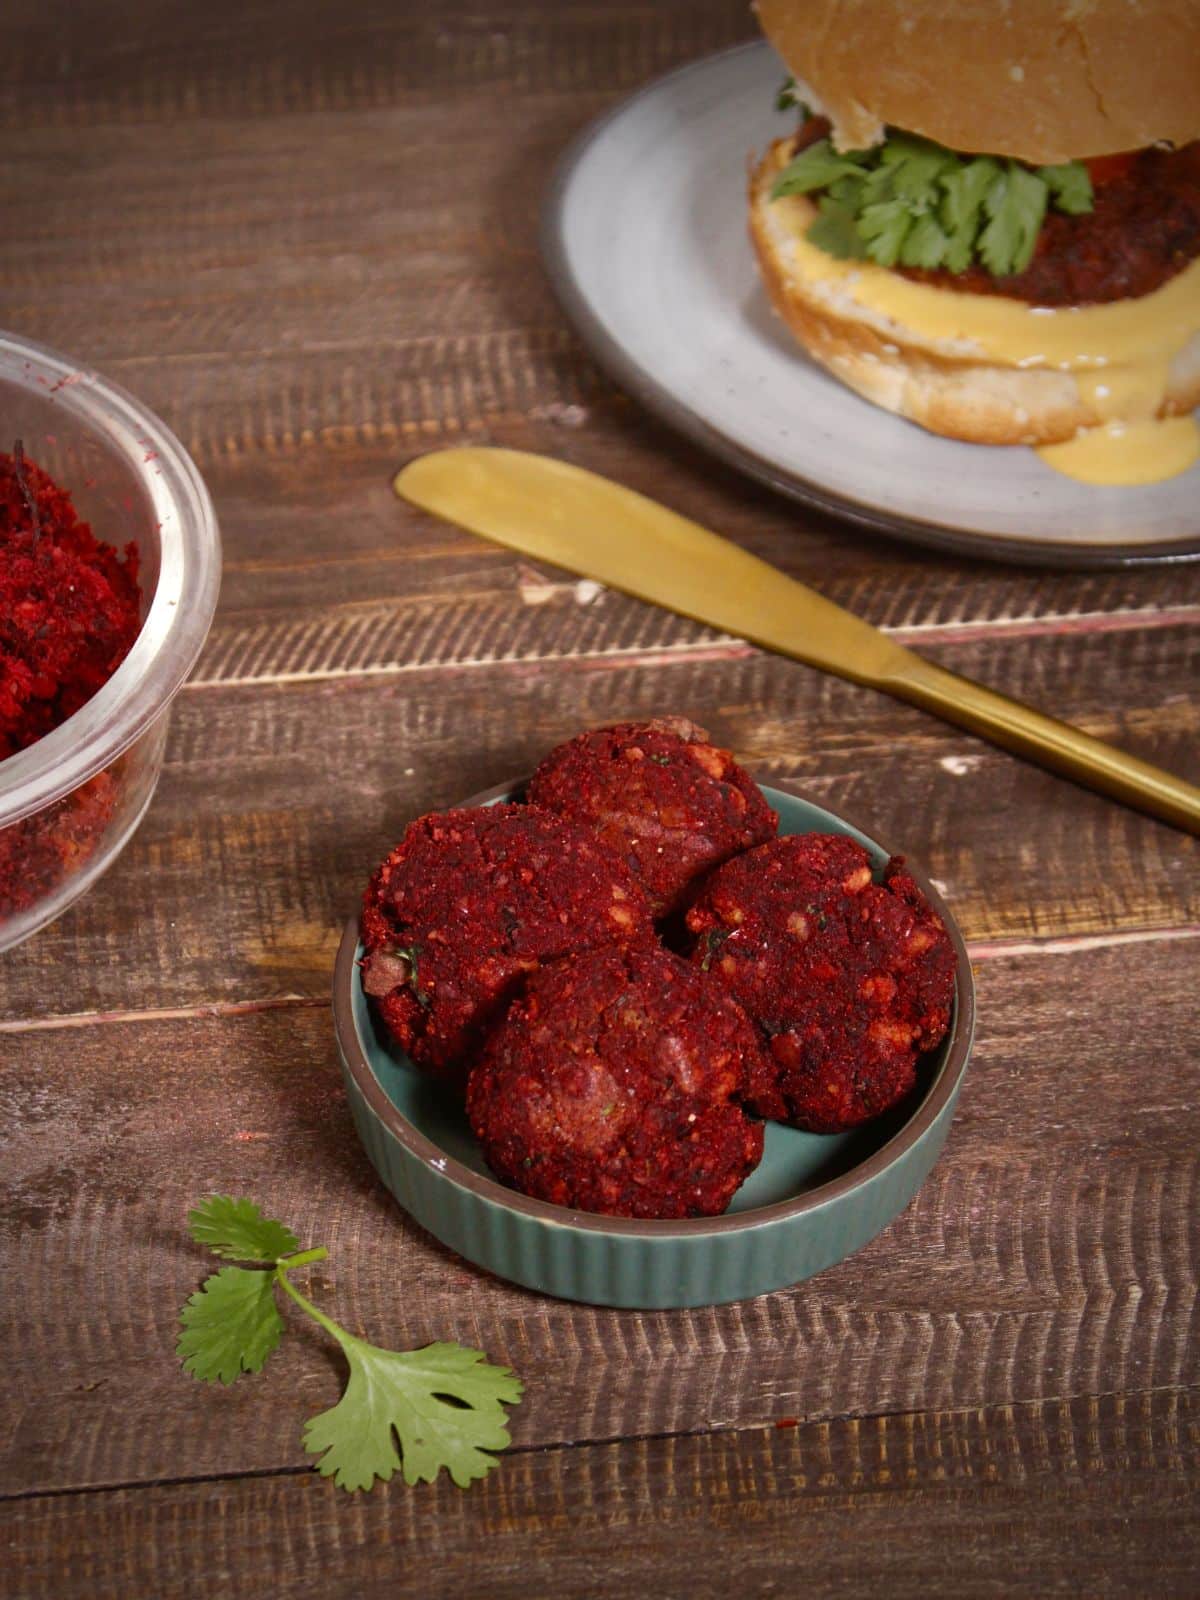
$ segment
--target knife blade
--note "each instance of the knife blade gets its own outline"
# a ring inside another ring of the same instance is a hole
[[[816,667],[915,704],[1007,749],[1189,832],[1200,833],[1200,789],[1071,726],[936,665],[729,540],[613,481],[550,457],[494,447],[462,447],[428,453],[407,464],[393,480],[398,496],[488,539]]]

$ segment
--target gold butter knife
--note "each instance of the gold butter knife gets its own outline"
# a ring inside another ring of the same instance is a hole
[[[1200,789],[1074,728],[938,666],[898,644],[872,626],[719,535],[608,479],[555,459],[507,449],[478,447],[431,452],[409,463],[394,479],[397,495],[489,539],[860,684],[876,688],[931,711],[1000,746],[1193,833],[1200,833]]]

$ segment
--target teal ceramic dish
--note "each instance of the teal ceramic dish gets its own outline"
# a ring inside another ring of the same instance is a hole
[[[768,1123],[764,1158],[721,1217],[656,1222],[622,1219],[575,1211],[517,1194],[491,1176],[455,1097],[418,1071],[378,1025],[359,981],[357,925],[346,926],[333,980],[335,1029],[355,1125],[370,1159],[400,1204],[437,1239],[490,1272],[542,1293],[598,1305],[650,1309],[693,1307],[744,1299],[793,1284],[842,1260],[874,1237],[905,1208],[929,1173],[944,1143],[968,1059],[974,1027],[974,991],[967,951],[950,913],[926,877],[905,863],[946,925],[957,955],[956,1001],[950,1029],[940,1048],[923,1058],[917,1091],[903,1107],[852,1133],[824,1137]],[[890,853],[861,830],[790,789],[762,787],[767,800],[780,813],[780,833],[839,832],[860,840],[881,869]],[[469,805],[519,798],[523,785],[516,782],[472,798]]]

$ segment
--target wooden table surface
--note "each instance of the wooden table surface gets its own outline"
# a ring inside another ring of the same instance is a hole
[[[557,153],[587,121],[657,72],[753,34],[744,0],[518,0],[127,5],[9,0],[0,65],[0,324],[75,354],[136,392],[180,434],[210,484],[225,538],[224,592],[206,652],[175,707],[159,796],[121,862],[74,910],[0,963],[0,1216],[5,1425],[0,1433],[0,1593],[33,1597],[792,1595],[1197,1592],[1200,1378],[1196,1333],[1198,881],[1195,842],[888,700],[515,558],[397,503],[390,476],[418,451],[467,440],[542,450],[608,473],[712,525],[940,662],[1200,779],[1196,567],[1071,574],[970,563],[871,538],[772,496],[673,436],[603,378],[558,310],[538,261],[538,203]],[[978,1044],[944,1156],[908,1211],[858,1255],[800,1287],[719,1309],[642,1315],[559,1303],[486,1276],[411,1225],[368,1168],[345,1108],[328,1013],[332,952],[369,871],[411,817],[511,775],[580,726],[666,709],[692,714],[766,779],[789,778],[902,847],[940,882],[970,941],[980,997]],[[397,1348],[456,1337],[515,1367],[528,1385],[501,1468],[472,1490],[393,1484],[351,1499],[311,1472],[299,1423],[336,1399],[342,1372],[320,1335],[292,1337],[263,1375],[222,1391],[186,1379],[173,1355],[179,1306],[208,1268],[183,1231],[186,1209],[210,1191],[249,1194],[334,1254],[319,1297],[352,1328]]]

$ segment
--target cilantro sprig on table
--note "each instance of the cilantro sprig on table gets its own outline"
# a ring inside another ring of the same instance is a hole
[[[276,1298],[277,1287],[338,1342],[350,1367],[347,1386],[338,1405],[306,1421],[303,1437],[305,1449],[320,1456],[316,1468],[348,1491],[371,1488],[376,1479],[387,1481],[399,1467],[407,1484],[434,1480],[443,1467],[462,1489],[498,1465],[494,1454],[511,1443],[504,1406],[519,1403],[524,1388],[510,1369],[489,1363],[481,1351],[442,1341],[409,1353],[388,1351],[354,1337],[297,1290],[289,1274],[328,1258],[324,1246],[300,1251],[298,1238],[282,1224],[264,1216],[252,1201],[217,1195],[202,1202],[188,1217],[191,1236],[222,1258],[258,1263],[255,1267],[227,1266],[209,1276],[181,1310],[182,1333],[176,1348],[187,1372],[203,1381],[231,1384],[244,1372],[259,1372],[286,1331]]]
[[[818,215],[807,231],[808,239],[834,257],[869,259],[885,267],[901,266],[962,272],[976,260],[997,277],[1021,272],[1028,266],[1048,207],[1073,215],[1092,210],[1092,184],[1086,167],[1079,162],[1033,168],[1013,160],[987,156],[965,157],[914,135],[891,133],[884,142],[868,150],[837,153],[828,137],[815,141],[799,153],[777,177],[770,193],[773,200],[792,195],[817,194]]]

